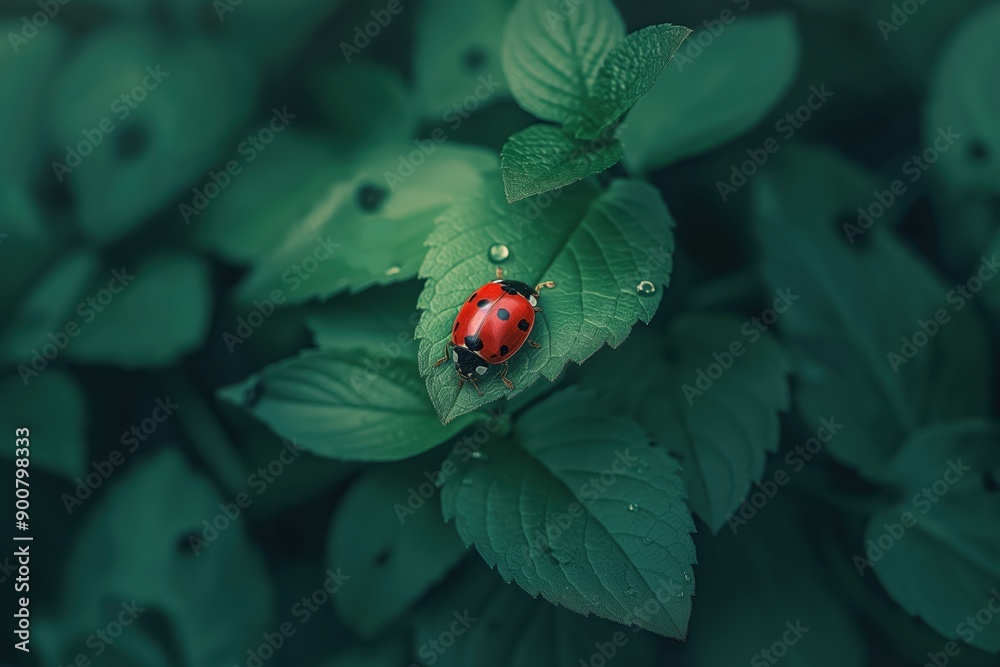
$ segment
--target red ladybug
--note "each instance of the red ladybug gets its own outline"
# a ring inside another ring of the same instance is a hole
[[[504,364],[500,377],[509,390],[515,386],[506,376],[509,360],[525,342],[537,349],[541,346],[528,338],[534,324],[535,313],[542,310],[536,305],[541,288],[555,288],[555,282],[543,282],[533,288],[524,282],[503,279],[502,268],[497,267],[497,278],[475,290],[462,307],[454,322],[451,341],[446,344],[445,355],[433,365],[439,366],[450,358],[455,364],[460,388],[466,381],[471,383],[479,394],[483,395],[476,380],[485,374],[489,364]]]

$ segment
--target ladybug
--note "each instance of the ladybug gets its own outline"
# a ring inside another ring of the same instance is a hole
[[[450,358],[455,364],[459,388],[468,381],[482,397],[477,381],[488,369],[489,365],[504,364],[500,377],[507,389],[514,389],[514,384],[506,377],[509,360],[526,342],[533,348],[541,348],[539,344],[528,338],[535,322],[535,313],[542,311],[537,302],[541,288],[555,288],[555,283],[550,281],[541,283],[533,288],[524,282],[503,279],[502,267],[497,267],[497,278],[474,291],[461,308],[453,324],[451,339],[446,345],[444,356],[433,365],[439,366]]]

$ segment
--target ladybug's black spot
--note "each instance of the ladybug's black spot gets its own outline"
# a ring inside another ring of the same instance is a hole
[[[475,297],[477,296],[478,292],[474,292],[470,297],[467,302],[472,302]]]
[[[530,327],[530,326],[529,322],[525,319],[521,319],[518,324],[518,329],[522,330],[523,331],[528,331]]]
[[[505,356],[508,354],[509,350],[508,346],[504,345],[503,344],[500,348],[499,352],[501,357]]]
[[[460,322],[456,319],[456,320],[454,324],[453,331],[455,331],[459,328]]]
[[[465,347],[474,352],[477,352],[483,349],[484,345],[481,339],[477,336],[473,335],[469,335],[464,338]]]
[[[488,299],[483,299],[478,301],[476,305],[478,308],[482,308],[488,306],[490,302]]]
[[[510,313],[506,309],[500,308],[497,312],[497,317],[501,320],[505,321],[509,319]]]
[[[357,204],[363,211],[370,212],[374,212],[378,210],[388,195],[388,191],[384,188],[371,184],[364,184],[357,190]]]

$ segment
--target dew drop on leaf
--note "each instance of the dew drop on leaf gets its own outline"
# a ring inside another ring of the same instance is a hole
[[[481,451],[475,451],[471,454],[471,458],[476,460],[485,461],[489,460],[488,455]]]
[[[386,274],[390,276],[399,274],[401,270],[401,268],[397,266],[393,266],[388,269],[387,268]]]
[[[644,296],[648,296],[653,295],[656,291],[655,285],[651,281],[645,280],[638,283],[636,287],[636,291],[638,295]]]
[[[501,263],[507,260],[510,255],[509,248],[503,244],[494,244],[490,246],[488,253],[490,260],[496,263]]]
[[[628,510],[633,512],[637,510],[638,509],[638,505],[634,503],[630,503],[628,506]]]
[[[626,589],[625,593],[628,595],[635,595],[637,591],[634,588],[630,587]]]

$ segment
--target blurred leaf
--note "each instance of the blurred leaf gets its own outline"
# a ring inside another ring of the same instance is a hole
[[[995,83],[997,70],[1000,66],[1000,46],[995,37],[1000,29],[1000,4],[992,3],[963,23],[953,36],[935,71],[925,117],[924,140],[927,146],[938,146],[942,172],[951,188],[962,191],[1000,194],[1000,113],[1000,88]],[[961,138],[954,146],[941,151],[940,131],[952,128]]]
[[[59,352],[59,344],[64,337],[68,339],[67,324],[81,326],[74,308],[98,270],[98,259],[95,253],[88,250],[79,250],[63,256],[32,286],[16,308],[0,348],[5,359],[11,362],[28,365],[36,358],[40,359],[35,365],[47,366],[49,359],[54,359]],[[45,356],[45,346],[57,353]]]
[[[516,587],[506,586],[480,562],[474,559],[466,562],[455,575],[434,593],[417,616],[413,650],[426,664],[441,667],[574,667],[612,663],[632,667],[653,664],[656,648],[653,635],[626,629],[602,619],[582,616],[532,598]],[[441,634],[448,631],[457,620],[462,633],[448,651],[441,651]]]
[[[220,389],[220,398],[245,408],[279,434],[320,456],[350,460],[380,461],[404,459],[428,450],[452,437],[477,419],[477,415],[468,415],[447,427],[441,427],[423,393],[416,365],[408,359],[383,356],[371,358],[355,353],[307,350],[297,357],[269,366],[241,383]]]
[[[51,25],[35,33],[29,41],[23,37],[24,23],[20,20],[0,23],[0,32],[9,44],[0,50],[0,124],[9,130],[0,134],[0,188],[8,184],[25,187],[36,177],[46,155],[44,150],[43,121],[47,110],[45,103],[52,72],[57,66],[66,42],[65,36],[58,26]]]
[[[708,314],[690,314],[673,319],[666,341],[649,331],[637,331],[621,351],[603,351],[583,369],[582,382],[602,393],[602,401],[620,414],[632,414],[657,443],[667,449],[681,462],[690,505],[713,531],[717,533],[763,473],[767,453],[777,451],[780,433],[778,412],[789,410],[788,374],[792,370],[783,350],[772,337],[754,328],[742,327],[739,318]],[[712,367],[716,365],[722,374],[715,380]],[[734,356],[731,351],[736,343],[741,353]]]
[[[527,388],[541,376],[553,381],[569,361],[581,364],[605,344],[615,347],[626,339],[636,321],[648,322],[656,312],[670,276],[674,246],[671,215],[655,189],[641,181],[618,180],[602,194],[585,185],[508,206],[496,182],[476,196],[455,204],[440,220],[428,241],[431,247],[420,273],[428,279],[418,306],[424,310],[418,325],[420,371],[427,379],[427,390],[443,423],[502,397],[510,397]],[[470,387],[458,388],[453,372],[432,366],[451,337],[452,325],[459,308],[477,288],[494,277],[487,250],[494,244],[505,244],[511,256],[503,265],[507,278],[533,284],[552,279],[558,286],[543,293],[532,336],[542,344],[539,350],[528,348],[513,357],[508,375],[517,388],[508,391],[495,372],[481,380],[482,398]]]
[[[589,176],[603,171],[620,161],[623,155],[621,143],[615,139],[595,145],[591,142],[573,139],[553,125],[536,124],[512,135],[503,147],[501,161],[504,187],[508,202],[514,202],[572,184]]]
[[[482,85],[481,77],[491,80],[501,74],[500,56],[503,33],[498,27],[503,25],[514,0],[481,0],[475,4],[457,0],[425,0],[417,5],[416,40],[413,58],[416,87],[420,95],[425,116],[438,118],[452,124],[464,119],[464,115],[489,104],[506,95],[506,90],[482,96],[477,93]],[[468,101],[470,97],[476,100],[475,108]]]
[[[706,48],[693,41],[675,57],[650,92],[635,104],[620,132],[620,138],[625,147],[625,158],[629,166],[642,171],[658,169],[725,143],[756,125],[787,91],[797,72],[800,47],[794,19],[787,12],[761,17],[742,17],[724,29]]]
[[[586,109],[601,66],[625,35],[624,23],[611,0],[594,0],[576,4],[569,4],[560,0],[518,0],[507,21],[503,35],[502,64],[512,95],[520,106],[540,119],[566,124],[576,120]]]
[[[574,135],[578,137],[597,137],[603,134],[648,91],[652,88],[682,43],[691,32],[689,28],[667,24],[648,26],[630,34],[617,44],[602,66],[594,83],[591,102],[586,109],[583,118],[571,123]]]
[[[282,289],[291,303],[300,303],[317,297],[326,298],[345,290],[358,291],[373,285],[388,284],[414,278],[426,251],[423,244],[434,227],[434,221],[456,197],[473,191],[483,183],[484,173],[496,168],[496,158],[491,151],[479,148],[437,145],[432,138],[417,142],[386,145],[367,154],[357,163],[345,166],[348,179],[333,182],[302,218],[295,221],[284,242],[259,261],[236,292],[246,301],[267,296],[275,289]]]
[[[867,526],[865,551],[853,559],[860,572],[872,566],[884,586],[896,601],[911,614],[922,617],[931,627],[952,640],[957,638],[993,653],[1000,652],[1000,626],[988,624],[976,626],[968,621],[995,599],[1000,575],[1000,531],[1000,494],[996,493],[1000,472],[1000,424],[977,420],[933,425],[913,434],[891,461],[887,470],[889,480],[901,486],[901,502],[872,516]]]
[[[678,464],[661,449],[651,448],[637,423],[613,415],[590,395],[570,388],[527,410],[515,425],[515,442],[488,443],[481,451],[453,452],[449,459],[459,469],[445,484],[441,499],[445,520],[455,520],[461,538],[469,545],[474,544],[489,566],[496,566],[504,580],[515,579],[527,592],[581,614],[593,614],[628,625],[635,625],[668,637],[682,639],[686,634],[694,588],[692,568],[696,556],[690,534],[695,528],[684,500],[685,493]]]
[[[327,539],[327,563],[341,566],[351,574],[352,584],[334,597],[334,604],[344,621],[364,637],[374,637],[417,601],[467,553],[453,529],[445,524],[438,508],[433,503],[414,511],[409,505],[408,492],[414,483],[426,483],[420,473],[408,474],[406,467],[380,468],[369,471],[354,481],[338,505]]]
[[[79,386],[71,375],[59,368],[52,368],[34,378],[26,386],[18,375],[10,375],[0,379],[0,405],[4,406],[0,414],[0,432],[12,438],[17,428],[30,428],[30,441],[39,445],[29,447],[30,464],[70,479],[85,473],[85,459],[87,454],[84,398]],[[14,459],[15,447],[3,447],[3,458]],[[53,420],[53,410],[58,410],[58,418]]]
[[[673,659],[674,663],[703,667],[748,664],[755,666],[779,663],[785,667],[838,667],[867,664],[868,650],[862,628],[856,619],[858,612],[839,597],[837,589],[829,583],[829,571],[819,565],[819,555],[805,538],[814,524],[813,517],[802,508],[802,499],[785,495],[792,492],[786,489],[759,511],[759,515],[735,535],[726,530],[699,543],[699,581],[698,602],[692,615],[689,640]],[[784,653],[773,645],[784,645]]]
[[[46,263],[55,250],[54,238],[42,219],[42,213],[27,191],[20,186],[0,183],[0,264],[4,269],[4,279],[0,284],[0,309],[11,313],[16,303],[30,289],[30,284]],[[0,330],[5,326],[0,323]]]
[[[142,633],[141,629],[155,626],[154,615],[164,614],[170,638],[175,637],[180,664],[207,667],[244,661],[247,648],[261,642],[261,633],[270,628],[273,594],[262,558],[246,539],[238,520],[215,533],[214,541],[207,541],[204,523],[222,515],[219,505],[223,501],[205,479],[187,467],[177,450],[165,449],[140,463],[133,461],[123,479],[115,479],[102,501],[87,518],[67,560],[65,610],[55,619],[38,619],[33,627],[46,664],[61,663],[65,646],[106,626],[122,613],[122,603],[145,608],[135,616],[137,628],[125,629],[125,634]],[[196,554],[191,551],[189,535],[197,536],[206,543]]]
[[[867,476],[877,478],[910,431],[932,421],[985,414],[991,398],[989,369],[990,349],[980,323],[964,301],[961,308],[935,274],[877,222],[861,235],[845,230],[846,224],[859,230],[857,207],[869,207],[879,187],[869,175],[831,151],[785,147],[769,166],[770,172],[755,177],[755,217],[763,251],[763,272],[772,289],[788,289],[801,299],[777,321],[793,355],[798,377],[797,403],[808,423],[834,416],[846,429],[825,447],[841,462],[858,467]],[[919,322],[930,322],[938,328],[937,335],[925,335]],[[908,343],[917,333],[927,339],[925,350]],[[939,326],[934,315],[942,310],[951,318]]]
[[[344,165],[325,147],[317,143],[316,139],[290,129],[275,136],[274,141],[249,164],[244,164],[225,189],[202,212],[192,206],[193,212],[185,219],[192,225],[199,244],[234,262],[248,263],[267,256],[286,238],[291,221],[306,219],[319,201],[329,192],[331,184],[344,177]]]
[[[385,287],[378,287],[367,290],[360,296],[341,295],[313,308],[307,318],[307,323],[313,334],[316,345],[322,349],[348,350],[363,349],[375,353],[396,351],[414,344],[414,330],[419,319],[419,312],[415,307],[423,285],[420,281],[412,280]],[[405,355],[409,359],[415,358],[416,347]]]
[[[397,72],[391,68],[364,60],[359,60],[348,65],[339,63],[320,68],[312,77],[318,103],[337,137],[349,145],[411,139],[416,130],[417,120],[413,95]]]
[[[409,656],[405,640],[398,635],[388,639],[381,637],[375,645],[371,646],[352,648],[338,655],[333,659],[324,664],[328,667],[398,667],[407,663]]]
[[[208,332],[212,308],[208,269],[201,259],[186,254],[160,253],[137,265],[133,274],[128,266],[117,270],[124,278],[133,277],[119,294],[112,294],[103,276],[90,293],[96,298],[77,310],[80,320],[81,334],[72,341],[67,350],[68,357],[80,362],[113,364],[127,368],[166,366],[201,346]],[[111,302],[105,304],[104,294],[110,294]],[[119,289],[120,280],[113,286]]]
[[[247,120],[256,85],[244,68],[213,44],[205,41],[191,41],[170,49],[153,34],[130,26],[93,33],[56,77],[49,121],[53,147],[63,167],[56,167],[58,180],[68,180],[76,204],[79,223],[86,235],[104,241],[127,231],[164,206],[186,186],[203,177],[225,153],[238,128]]]

